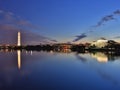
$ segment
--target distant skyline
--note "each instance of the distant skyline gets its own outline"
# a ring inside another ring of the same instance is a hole
[[[16,42],[16,39],[12,41],[17,35],[15,35],[17,31],[21,30],[24,34],[23,43],[28,43],[26,44],[32,43],[36,44],[42,42],[71,42],[75,43],[84,42],[88,41],[89,42],[96,40],[102,37],[113,40],[120,41],[120,0],[91,0],[0,0],[0,44],[3,43],[12,43]]]

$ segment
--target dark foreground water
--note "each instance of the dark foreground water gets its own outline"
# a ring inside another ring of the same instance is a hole
[[[25,51],[21,52],[19,51],[9,52],[5,52],[1,51],[0,54],[0,90],[50,90],[120,90],[120,59],[118,54],[117,56],[111,55],[107,55],[103,53],[99,52],[95,53],[90,53],[82,54],[73,52],[69,53],[57,52],[49,51],[51,52],[29,52]]]

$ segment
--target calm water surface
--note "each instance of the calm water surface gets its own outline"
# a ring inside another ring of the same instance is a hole
[[[83,54],[72,52],[68,53],[58,52],[49,51],[51,52],[42,52],[23,51],[5,52],[1,51],[0,54],[0,90],[8,89],[9,90],[120,90],[120,58],[117,54],[117,56],[109,56],[103,53],[99,52],[93,54],[91,53],[87,53]]]

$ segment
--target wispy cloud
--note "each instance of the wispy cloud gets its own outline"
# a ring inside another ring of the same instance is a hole
[[[56,40],[51,40],[53,39],[49,40],[53,42],[59,42]]]
[[[42,44],[51,43],[58,42],[55,40],[51,39],[51,38],[40,35],[33,32],[27,31],[25,29],[21,29],[8,24],[4,25],[6,24],[2,25],[0,23],[0,35],[1,33],[0,38],[0,44],[7,44],[5,43],[10,44],[16,44],[17,42],[17,32],[20,31],[21,31],[22,37],[22,44],[30,44],[34,45],[42,43]]]
[[[51,43],[56,42],[57,42],[57,41],[47,37],[43,36],[40,35],[32,32],[22,32],[23,40],[21,41],[25,44],[30,44],[34,45],[42,43],[43,44]]]
[[[120,36],[116,36],[112,38],[119,39],[120,37]]]
[[[115,16],[116,15],[120,15],[120,10],[117,10],[113,12]]]
[[[97,24],[90,27],[90,29],[89,29],[85,32],[84,32],[81,34],[77,36],[74,36],[77,38],[72,41],[75,42],[87,37],[89,33],[91,33],[97,30],[97,28],[102,26],[106,24],[108,22],[115,20],[116,21],[117,20],[117,16],[120,16],[120,10],[118,10],[120,9],[116,10],[110,14],[102,17],[97,23]],[[116,38],[120,38],[118,37],[120,36],[116,37]]]
[[[20,27],[20,26],[32,29],[38,29],[36,30],[40,29],[41,29],[41,28],[33,24],[29,21],[21,18],[21,17],[16,15],[12,12],[8,12],[1,10],[0,11],[0,15],[3,17],[1,23],[3,23],[3,22],[8,24],[12,24]]]
[[[110,14],[103,17],[101,19],[94,27],[99,27],[106,24],[108,22],[113,20],[117,20],[116,16],[119,15],[120,15],[120,10],[118,10],[120,9],[116,10]]]
[[[53,39],[52,39],[48,37],[43,36],[33,32],[32,30],[30,31],[26,29],[34,29],[41,30],[39,26],[32,24],[30,21],[22,19],[21,17],[16,15],[12,12],[7,12],[3,10],[0,10],[0,35],[1,33],[0,38],[0,40],[4,39],[4,42],[3,43],[7,42],[10,43],[15,43],[15,42],[14,38],[16,37],[12,38],[10,37],[12,37],[19,31],[21,31],[23,37],[22,42],[23,40],[23,43],[28,44],[32,44],[47,43],[53,43],[58,41]],[[12,41],[11,39],[12,39],[14,40]],[[8,33],[9,31],[9,35]],[[11,42],[9,42],[10,40]]]
[[[6,24],[0,24],[0,31],[4,30],[5,31],[18,31],[21,30],[17,28],[12,25]]]
[[[108,22],[112,20],[116,20],[114,17],[114,15],[108,15],[104,17],[97,23],[98,24],[94,26],[97,27],[104,25],[107,21]]]
[[[75,36],[76,38],[72,41],[75,42],[76,42],[82,39],[87,37],[86,33],[82,33],[82,34]]]

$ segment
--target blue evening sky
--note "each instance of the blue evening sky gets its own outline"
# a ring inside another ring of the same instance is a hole
[[[104,37],[108,39],[114,39],[114,37],[119,36],[120,36],[120,15],[116,16],[118,15],[115,16],[116,20],[111,20],[107,22],[103,23],[106,24],[96,28],[91,27],[95,25],[101,20],[101,19],[107,15],[110,15],[115,11],[119,9],[120,9],[120,0],[0,0],[0,9],[6,11],[14,13],[14,14],[19,16],[24,19],[29,21],[33,24],[41,28],[37,29],[30,29],[30,31],[32,31],[38,34],[52,38],[57,40],[60,42],[66,42],[74,40],[76,35],[80,35],[89,31],[91,28],[95,30],[92,32],[87,33],[87,37],[79,41],[79,42],[88,40],[89,41],[95,40],[101,38],[99,37]],[[118,40],[120,39],[115,39]]]

